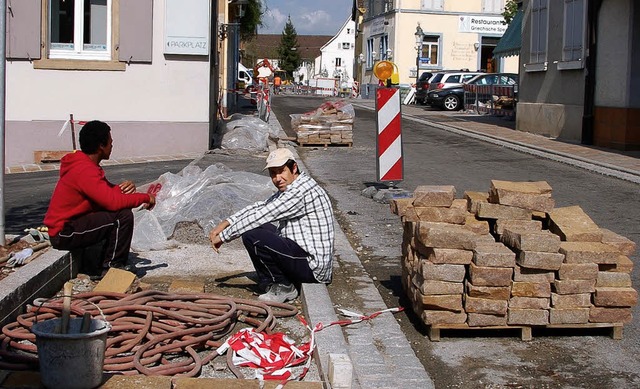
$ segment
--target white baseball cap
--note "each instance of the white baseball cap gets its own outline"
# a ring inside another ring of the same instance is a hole
[[[273,167],[280,167],[285,165],[288,160],[295,160],[293,153],[287,148],[278,148],[271,152],[268,156],[266,160],[266,165],[263,170]]]

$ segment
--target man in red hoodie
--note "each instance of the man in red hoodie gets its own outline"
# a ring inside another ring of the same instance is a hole
[[[52,246],[57,249],[72,250],[91,246],[101,241],[106,240],[102,262],[103,274],[111,267],[128,268],[127,264],[133,232],[134,219],[131,209],[143,205],[150,210],[155,204],[155,198],[152,194],[136,193],[136,186],[129,180],[116,186],[108,181],[100,165],[101,161],[109,159],[113,145],[110,128],[106,123],[99,121],[90,121],[84,125],[79,134],[80,151],[67,154],[61,159],[60,178],[53,193],[44,221],[49,233]]]

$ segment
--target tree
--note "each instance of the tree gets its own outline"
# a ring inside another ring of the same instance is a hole
[[[256,35],[258,27],[263,26],[262,20],[262,16],[264,13],[261,2],[260,0],[249,0],[249,3],[246,8],[244,16],[240,19],[240,39],[244,42],[249,40]]]
[[[289,16],[286,24],[282,32],[280,44],[277,49],[279,61],[279,68],[285,71],[288,77],[292,77],[295,70],[300,66],[301,62],[300,54],[298,50],[297,33]]]
[[[518,1],[516,0],[507,0],[505,4],[504,10],[502,14],[505,20],[505,24],[509,24],[515,15],[517,11],[518,7]]]

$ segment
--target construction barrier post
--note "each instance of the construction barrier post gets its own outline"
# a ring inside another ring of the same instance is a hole
[[[376,93],[377,136],[376,141],[377,163],[377,180],[381,182],[390,182],[392,187],[394,182],[403,181],[403,156],[401,131],[400,92],[399,88],[378,88]]]

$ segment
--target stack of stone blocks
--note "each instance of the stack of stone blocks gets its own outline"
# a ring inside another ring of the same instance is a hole
[[[631,285],[632,260],[628,257],[637,249],[634,242],[607,229],[599,228],[579,206],[556,208],[551,187],[545,182],[515,182],[492,180],[489,192],[464,192],[464,199],[457,199],[454,186],[418,186],[411,197],[391,200],[391,211],[400,216],[404,226],[402,250],[402,283],[415,311],[426,325],[456,328],[464,327],[553,326],[577,327],[607,323],[620,325],[632,321],[631,309],[637,302],[637,292]]]

